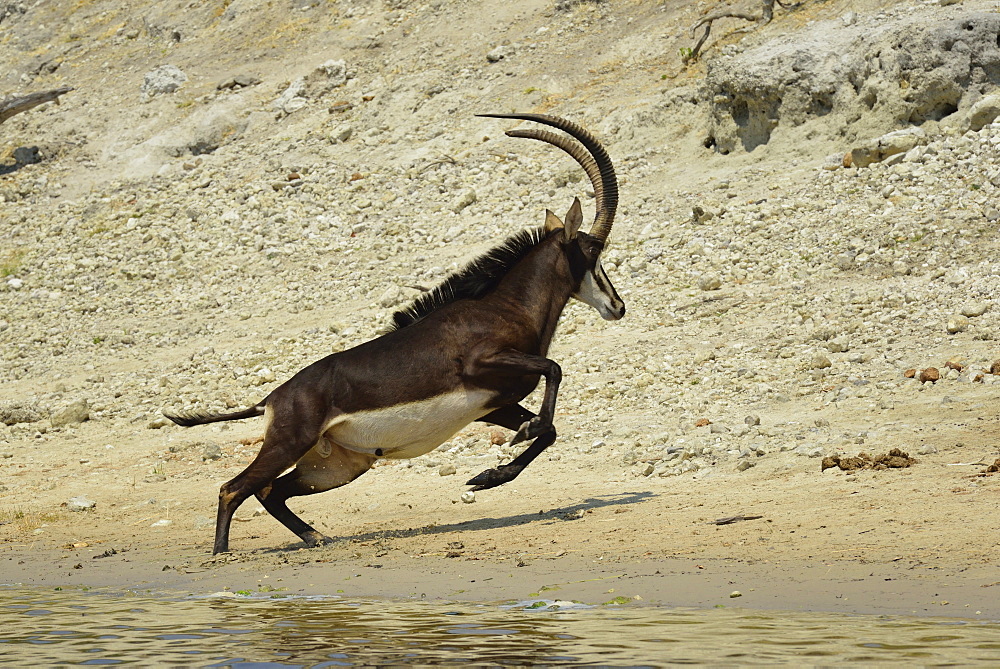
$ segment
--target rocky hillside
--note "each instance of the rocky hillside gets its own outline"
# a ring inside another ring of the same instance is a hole
[[[684,69],[678,51],[694,41],[687,29],[706,8],[678,2],[549,0],[425,2],[119,2],[0,2],[0,95],[74,86],[61,102],[25,112],[0,125],[0,275],[0,446],[22,466],[64,447],[68,434],[91,444],[129,439],[145,457],[184,437],[160,417],[160,409],[216,409],[250,404],[309,361],[375,336],[395,310],[477,253],[590,190],[575,163],[548,147],[503,136],[512,123],[474,117],[476,112],[543,111],[566,116],[593,129],[606,143],[618,167],[623,201],[604,264],[630,308],[626,320],[609,325],[578,303],[567,310],[552,354],[563,366],[561,453],[607,452],[600,465],[639,476],[753,466],[762,456],[791,451],[814,456],[855,447],[875,434],[903,447],[919,432],[923,405],[951,392],[991,393],[1000,290],[997,235],[1000,140],[994,92],[1000,81],[1000,19],[990,3],[808,2],[751,31],[741,20],[719,21],[701,61]],[[477,436],[462,436],[428,463],[493,464],[511,453]],[[938,386],[906,377],[907,368],[940,368]],[[835,421],[802,419],[803,411],[847,408]],[[227,456],[244,447],[221,439]]]

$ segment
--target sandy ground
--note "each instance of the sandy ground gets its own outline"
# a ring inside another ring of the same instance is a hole
[[[538,461],[515,482],[480,494],[473,505],[458,501],[466,471],[447,477],[398,465],[378,467],[350,486],[292,504],[338,542],[309,550],[250,502],[240,511],[232,533],[233,554],[210,556],[215,483],[240,469],[238,463],[179,461],[167,465],[169,478],[103,487],[103,503],[91,511],[24,515],[4,522],[0,547],[5,581],[48,587],[92,586],[158,591],[340,594],[344,596],[483,601],[561,599],[597,603],[630,601],[671,606],[741,606],[753,608],[1000,618],[995,511],[1000,493],[1000,475],[978,476],[997,428],[997,402],[972,386],[966,394],[949,393],[947,402],[931,387],[912,409],[937,428],[914,437],[912,445],[931,444],[939,450],[906,469],[846,473],[834,468],[821,473],[818,459],[787,455],[740,474],[721,474],[705,482],[690,477],[623,479],[605,462]],[[48,469],[18,471],[10,480],[30,491],[44,490],[43,479],[57,484],[37,500],[62,495],[86,479],[101,478],[91,463],[72,466],[53,458]],[[252,424],[227,430],[229,443],[254,436]],[[75,438],[94,444],[99,427],[83,424]],[[762,517],[718,526],[712,521],[736,515]]]

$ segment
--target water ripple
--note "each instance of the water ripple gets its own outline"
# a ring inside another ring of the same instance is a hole
[[[807,663],[949,664],[1000,663],[1000,623],[894,617],[748,611],[736,609],[684,610],[624,606],[588,607],[553,601],[524,602],[511,606],[346,600],[342,598],[156,597],[117,593],[1,588],[0,597],[0,652],[7,666],[28,665],[194,664],[212,667],[329,667],[367,665],[435,665],[656,667],[675,664],[793,665]]]

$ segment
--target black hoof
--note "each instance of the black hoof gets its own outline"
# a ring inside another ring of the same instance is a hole
[[[503,466],[498,468],[493,468],[486,470],[468,481],[466,484],[474,486],[472,490],[477,491],[493,488],[513,480],[521,471],[512,469],[507,466]]]
[[[311,548],[328,545],[335,543],[335,540],[317,532],[306,536],[302,538],[308,548]]]

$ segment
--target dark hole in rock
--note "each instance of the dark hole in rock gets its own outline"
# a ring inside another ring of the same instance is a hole
[[[737,126],[744,129],[749,123],[749,111],[747,103],[741,99],[732,106],[732,117]]]
[[[818,116],[823,116],[829,113],[833,110],[833,102],[828,94],[815,94],[811,103],[812,112]]]
[[[951,103],[943,103],[932,110],[928,117],[933,120],[939,120],[948,116],[958,111],[958,105]]]
[[[200,141],[188,147],[192,155],[202,155],[211,153],[218,149],[218,144]]]

